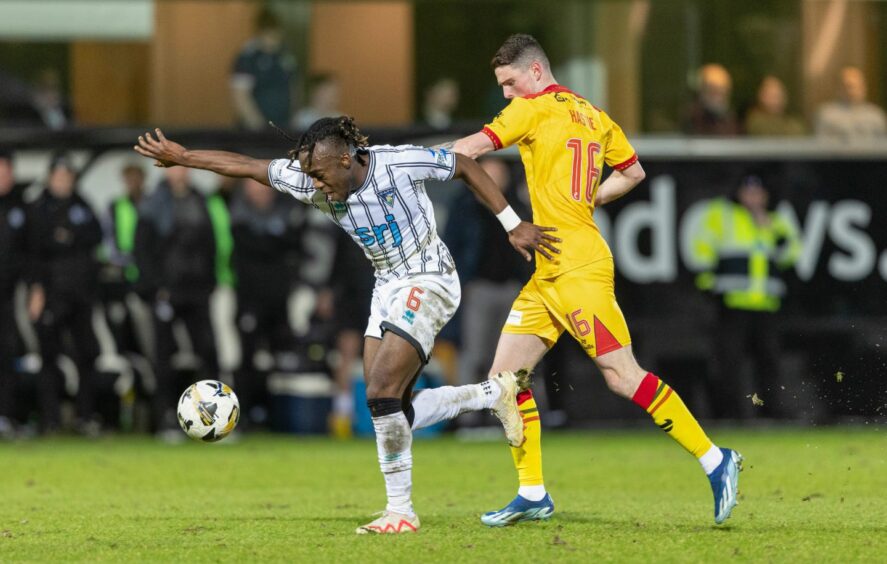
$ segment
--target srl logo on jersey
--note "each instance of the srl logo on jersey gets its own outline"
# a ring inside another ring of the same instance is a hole
[[[397,222],[392,214],[388,214],[383,217],[389,223],[367,227],[359,227],[354,232],[359,236],[362,243],[368,247],[377,243],[380,247],[384,247],[386,243],[386,231],[390,231],[392,238],[391,247],[399,247],[403,240],[401,232]]]

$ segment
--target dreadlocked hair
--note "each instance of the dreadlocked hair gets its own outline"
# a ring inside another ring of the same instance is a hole
[[[299,139],[295,148],[289,151],[288,155],[291,160],[296,160],[301,152],[307,152],[308,165],[313,155],[316,144],[327,139],[332,139],[341,141],[348,147],[349,151],[359,150],[368,146],[368,137],[361,134],[352,117],[348,116],[322,118],[315,121]]]

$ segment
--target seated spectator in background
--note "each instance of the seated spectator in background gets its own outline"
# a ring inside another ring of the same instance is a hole
[[[308,105],[300,109],[292,125],[295,129],[306,130],[317,120],[326,117],[335,117],[343,114],[339,111],[341,86],[338,77],[332,74],[321,74],[312,78],[310,88]]]
[[[156,382],[152,413],[154,429],[164,438],[178,437],[175,409],[179,381],[175,381],[172,358],[177,349],[173,325],[180,320],[188,333],[194,352],[200,358],[199,379],[219,379],[219,373],[214,331],[210,316],[210,296],[216,286],[216,237],[206,198],[190,184],[188,168],[180,167],[164,168],[166,177],[151,194],[141,201],[135,240],[135,259],[139,272],[138,289],[154,311]]]
[[[458,107],[460,95],[458,82],[450,78],[442,78],[433,83],[425,92],[420,123],[438,130],[445,130],[451,127],[453,123],[453,114]]]
[[[32,86],[26,82],[10,74],[0,70],[0,124],[7,126],[41,126],[43,122],[41,117],[34,108],[33,101],[34,94]]]
[[[100,223],[88,204],[76,191],[77,172],[65,156],[55,156],[50,166],[46,189],[33,205],[30,226],[30,267],[31,290],[28,307],[30,316],[35,323],[40,345],[42,364],[38,387],[42,416],[41,426],[47,431],[55,430],[60,424],[59,396],[60,380],[57,363],[63,344],[63,338],[67,337],[72,346],[66,353],[76,367],[79,380],[77,395],[77,413],[79,429],[86,434],[98,433],[98,427],[94,420],[97,379],[95,362],[100,353],[92,322],[94,306],[98,297],[98,266],[95,259],[96,249],[103,239]]]
[[[783,82],[778,78],[772,75],[767,75],[761,82],[758,89],[756,103],[749,111],[745,120],[745,130],[748,135],[755,136],[800,136],[806,134],[806,127],[800,118],[786,113],[787,95]]]
[[[697,75],[697,96],[690,106],[685,119],[684,132],[693,135],[704,135],[731,136],[740,134],[740,127],[731,104],[732,80],[728,71],[721,64],[707,64],[700,68]]]
[[[283,43],[283,29],[276,17],[269,11],[263,10],[256,19],[257,34],[241,50],[235,61],[230,84],[236,114],[240,126],[250,130],[260,130],[268,126],[268,120],[280,125],[289,124],[293,111],[294,92],[297,67],[296,62]]]
[[[53,68],[43,68],[36,76],[32,102],[35,109],[40,116],[44,125],[51,130],[60,130],[70,126],[73,120],[70,107],[62,91],[61,77],[59,71]]]
[[[0,148],[0,266],[0,337],[0,439],[14,436],[13,418],[15,386],[14,361],[18,353],[19,342],[15,314],[15,294],[17,285],[23,277],[26,264],[28,237],[28,219],[20,188],[15,183],[12,153]]]
[[[867,101],[867,83],[863,72],[857,67],[849,66],[840,70],[840,90],[838,99],[820,106],[816,122],[816,135],[833,138],[844,141],[864,141],[887,136],[887,122],[884,111],[876,105]]]

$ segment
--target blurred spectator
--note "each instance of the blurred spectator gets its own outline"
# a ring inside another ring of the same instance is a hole
[[[216,237],[206,199],[190,184],[188,169],[181,167],[166,168],[166,177],[153,192],[141,202],[135,240],[135,256],[139,274],[138,287],[143,297],[153,307],[155,328],[156,391],[153,401],[153,422],[155,430],[162,433],[177,427],[174,410],[176,404],[173,356],[178,348],[173,324],[181,321],[190,339],[193,351],[200,359],[199,371],[202,378],[219,379],[218,361],[213,326],[210,319],[210,296],[216,285]]]
[[[46,189],[33,205],[30,230],[31,266],[31,291],[28,307],[31,319],[35,321],[41,350],[42,366],[38,384],[44,430],[53,430],[60,422],[57,362],[62,351],[63,337],[67,337],[72,345],[66,352],[76,367],[79,378],[77,397],[77,414],[81,431],[90,434],[97,432],[94,416],[97,379],[95,362],[100,352],[93,327],[93,309],[98,297],[96,251],[102,239],[101,226],[91,208],[76,191],[77,174],[66,156],[58,155],[52,159]]]
[[[18,352],[18,331],[15,318],[15,293],[17,285],[24,275],[27,254],[28,232],[26,208],[21,196],[21,186],[16,186],[13,168],[12,153],[0,148],[0,263],[2,267],[0,271],[0,438],[10,437],[14,430],[12,425],[15,387],[14,362]]]
[[[876,105],[867,101],[867,88],[866,77],[858,67],[849,66],[842,69],[840,73],[840,92],[837,100],[825,104],[819,108],[816,123],[816,133],[821,136],[835,138],[843,141],[868,140],[885,137],[887,133],[887,122],[884,111]]]
[[[425,90],[420,123],[427,125],[438,130],[445,130],[451,127],[453,123],[453,114],[459,105],[460,92],[458,83],[450,78],[440,78]]]
[[[219,286],[230,289],[234,287],[236,278],[232,263],[234,242],[231,229],[231,221],[229,208],[234,200],[237,183],[230,181],[235,179],[225,178],[218,186],[216,190],[207,197],[207,206],[214,232],[216,247],[216,258],[215,262],[216,280]]]
[[[231,80],[231,90],[239,125],[250,130],[259,130],[267,127],[269,120],[281,126],[289,123],[294,110],[293,106],[297,66],[295,60],[285,47],[282,25],[269,10],[262,10],[256,20],[256,36],[246,43],[235,60]]]
[[[739,134],[740,130],[736,115],[731,104],[732,80],[730,75],[726,68],[719,64],[708,64],[701,67],[697,74],[697,88],[696,97],[689,107],[685,120],[684,131],[689,134],[696,135],[707,135],[730,136]]]
[[[0,70],[0,124],[7,126],[38,126],[42,124],[42,120],[33,106],[33,88],[24,81]]]
[[[294,129],[305,130],[317,120],[324,117],[333,117],[343,114],[339,111],[341,86],[338,77],[332,74],[321,74],[312,78],[309,90],[309,101],[308,105],[300,109],[293,124]]]
[[[519,254],[514,252],[498,220],[485,209],[469,191],[465,189],[453,206],[445,230],[445,240],[454,257],[464,289],[460,327],[461,347],[459,362],[460,385],[477,383],[485,379],[495,351],[501,328],[522,285],[529,277],[530,267]],[[503,192],[509,203],[521,217],[531,215],[518,199],[511,172],[505,161],[497,158],[480,160],[481,165]]]
[[[125,192],[111,203],[109,210],[109,233],[111,244],[109,262],[119,269],[119,278],[131,284],[138,280],[138,273],[133,254],[138,217],[138,208],[144,194],[145,173],[142,167],[134,163],[127,163],[121,171]]]
[[[145,171],[137,163],[127,163],[121,171],[125,191],[110,204],[106,221],[107,263],[103,269],[102,286],[106,316],[119,353],[140,364],[150,357],[151,349],[149,345],[150,323],[149,311],[136,294],[136,286],[139,280],[139,272],[134,255],[135,240],[138,224],[138,208],[144,196]],[[142,364],[141,373],[147,368]]]
[[[338,354],[332,368],[336,391],[329,425],[331,433],[336,437],[343,438],[350,436],[354,407],[352,391],[352,378],[356,366],[361,358],[367,319],[370,311],[370,303],[375,280],[373,271],[360,248],[354,244],[349,235],[340,229],[332,234],[336,238],[335,257],[329,281],[332,292],[321,292],[319,300],[330,300],[332,313],[336,323],[335,334],[335,347]]]
[[[719,417],[746,418],[752,414],[751,394],[764,392],[764,386],[780,381],[779,361],[780,347],[774,316],[780,309],[787,287],[779,272],[795,264],[801,254],[801,243],[793,223],[777,212],[769,210],[770,194],[758,176],[748,176],[741,181],[735,194],[735,201],[721,199],[712,201],[704,212],[698,231],[692,235],[693,256],[707,269],[697,277],[697,287],[717,295],[720,307],[716,335],[716,367],[711,381],[713,404]],[[744,359],[753,360],[755,381],[748,380],[743,364]]]
[[[37,74],[34,86],[33,99],[33,106],[40,116],[44,125],[51,130],[61,130],[70,125],[72,121],[70,108],[62,91],[61,77],[59,71],[53,68],[44,68]]]
[[[233,199],[231,209],[231,225],[234,243],[233,264],[236,281],[237,309],[236,324],[241,346],[241,365],[235,376],[235,383],[243,415],[242,424],[262,424],[267,420],[268,405],[264,372],[257,369],[254,363],[255,355],[263,344],[274,356],[276,369],[287,372],[294,372],[295,337],[289,322],[288,299],[294,284],[295,262],[300,243],[301,210],[292,205],[291,200],[253,179],[246,179],[242,189]]]
[[[745,130],[748,135],[755,136],[800,136],[806,134],[806,127],[800,118],[786,113],[787,95],[783,82],[778,78],[772,75],[767,75],[761,82],[758,89],[756,103],[749,111],[745,120]]]

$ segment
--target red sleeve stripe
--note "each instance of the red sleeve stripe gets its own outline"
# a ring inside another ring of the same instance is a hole
[[[638,161],[638,156],[636,152],[627,160],[619,164],[613,166],[613,170],[614,169],[618,171],[621,171],[633,165]]]
[[[502,149],[503,145],[500,139],[497,134],[490,129],[490,128],[485,126],[482,131],[493,143],[496,150]]]

